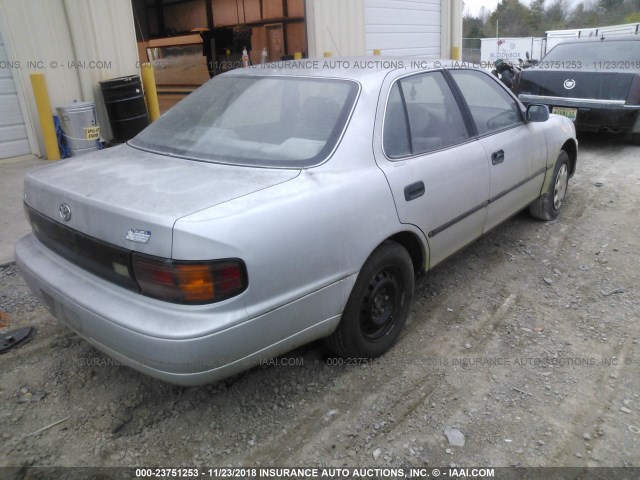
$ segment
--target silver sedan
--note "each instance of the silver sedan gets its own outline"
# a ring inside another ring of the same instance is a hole
[[[29,285],[57,319],[105,353],[146,374],[177,384],[194,385],[215,381],[320,338],[335,355],[352,358],[372,358],[386,353],[397,339],[410,311],[415,276],[429,269],[524,208],[545,221],[557,216],[578,161],[574,124],[539,105],[524,106],[489,73],[444,61],[431,63],[403,58],[374,62],[360,57],[332,63],[301,61],[233,71],[214,78],[125,145],[57,163],[29,173],[25,181],[25,208],[34,232],[16,244],[16,261]]]

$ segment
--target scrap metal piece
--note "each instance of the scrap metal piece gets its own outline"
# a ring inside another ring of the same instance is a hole
[[[32,327],[24,327],[0,335],[0,354],[5,353],[12,348],[22,345],[30,341],[35,335],[36,330]]]

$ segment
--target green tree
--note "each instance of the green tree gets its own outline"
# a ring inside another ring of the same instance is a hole
[[[468,15],[463,19],[464,38],[482,38],[496,35],[496,27],[499,22],[499,36],[504,37],[542,36],[546,31],[569,28],[587,28],[626,23],[640,23],[640,0],[584,0],[571,9],[568,0],[534,0],[530,1],[530,7],[518,0],[502,0],[494,11],[485,22],[486,13],[482,13],[477,19]]]
[[[531,30],[531,20],[530,18],[531,12],[529,8],[518,0],[502,0],[490,17],[487,23],[488,32],[493,35],[496,30],[496,27],[499,23],[499,36],[504,37],[530,36]]]
[[[565,29],[568,22],[568,10],[566,0],[555,0],[555,2],[545,10],[545,24],[547,30]]]
[[[475,18],[468,15],[463,18],[463,38],[485,38],[486,36],[484,32],[482,20],[479,18]]]
[[[583,2],[577,5],[575,9],[571,12],[569,20],[567,24],[567,28],[586,28],[600,26],[601,24],[601,18],[597,9]]]
[[[532,35],[537,36],[544,34],[543,26],[544,22],[544,14],[545,0],[535,0],[531,3],[530,10],[529,22],[530,26]]]
[[[606,12],[610,12],[618,9],[623,5],[624,1],[625,0],[599,0],[598,3],[598,7],[602,10]]]
[[[624,23],[640,23],[640,11],[639,11],[628,14],[624,19]]]

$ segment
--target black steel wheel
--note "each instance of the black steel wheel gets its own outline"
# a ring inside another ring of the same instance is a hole
[[[360,313],[360,327],[363,335],[369,342],[376,342],[384,338],[392,328],[402,305],[403,287],[400,273],[396,267],[386,267],[379,271],[370,281],[362,301]]]
[[[375,358],[385,353],[396,341],[406,321],[410,310],[414,285],[414,274],[412,261],[407,251],[400,245],[394,242],[385,242],[373,252],[361,270],[345,308],[341,321],[336,330],[325,342],[332,352],[342,357],[351,358]]]

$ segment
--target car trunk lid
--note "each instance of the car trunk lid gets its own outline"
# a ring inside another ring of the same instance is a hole
[[[121,248],[167,258],[171,258],[173,226],[178,219],[196,212],[293,179],[301,172],[294,169],[265,169],[225,165],[194,161],[145,152],[123,145],[103,152],[74,158],[35,170],[27,174],[25,181],[25,203],[45,217],[66,228]]]
[[[624,72],[613,72],[577,71],[573,70],[563,71],[551,71],[538,68],[524,70],[520,74],[520,79],[517,94],[538,96],[611,101],[618,102],[626,100],[634,77],[634,73]]]

